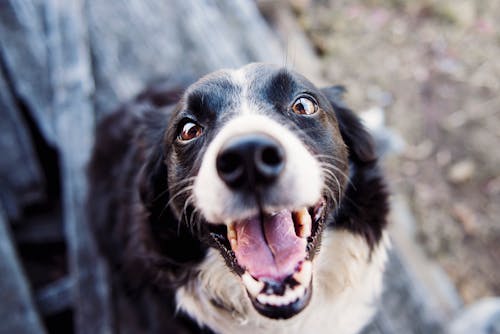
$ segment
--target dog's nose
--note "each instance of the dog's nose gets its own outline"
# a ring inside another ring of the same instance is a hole
[[[282,146],[275,140],[267,136],[258,134],[253,134],[232,138],[224,144],[216,159],[216,165],[217,171],[221,179],[230,187],[234,189],[254,186],[257,185],[268,185],[278,178],[284,167],[285,163],[285,158]]]

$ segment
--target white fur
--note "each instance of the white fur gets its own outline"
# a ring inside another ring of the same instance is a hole
[[[234,220],[246,218],[256,213],[257,207],[242,208],[241,199],[234,194],[222,181],[218,176],[216,169],[216,158],[222,146],[231,138],[245,134],[258,133],[267,135],[280,142],[284,149],[286,162],[285,167],[278,181],[271,191],[270,195],[275,201],[267,201],[266,205],[268,210],[295,209],[307,206],[313,206],[320,198],[323,181],[322,180],[321,169],[318,162],[294,133],[285,127],[279,124],[267,116],[255,114],[247,114],[236,117],[223,127],[207,148],[198,175],[194,184],[195,205],[201,212],[206,220],[213,223],[224,223],[229,220]]]
[[[382,290],[382,279],[384,267],[387,258],[388,236],[385,235],[370,257],[368,245],[363,238],[345,231],[335,231],[329,230],[325,232],[320,253],[314,261],[313,278],[313,293],[310,304],[299,314],[287,320],[272,320],[257,313],[251,304],[239,277],[229,271],[218,251],[212,249],[202,264],[200,263],[198,276],[183,288],[179,289],[176,296],[178,307],[197,320],[200,325],[206,325],[219,333],[247,333],[251,334],[262,333],[318,333],[353,334],[358,332],[374,315],[376,308],[376,302]],[[210,302],[211,298],[225,304],[225,308],[216,307]]]

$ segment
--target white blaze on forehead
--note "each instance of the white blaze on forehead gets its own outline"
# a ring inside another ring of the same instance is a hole
[[[251,107],[250,104],[248,93],[250,83],[250,79],[248,78],[247,71],[247,67],[243,67],[229,72],[230,77],[234,84],[241,89],[241,96],[239,96],[239,101],[238,108],[237,112],[242,115],[246,115],[254,113],[258,110],[256,106]]]
[[[320,199],[322,187],[322,177],[319,163],[308,150],[300,139],[290,130],[265,115],[253,114],[244,114],[234,118],[224,126],[209,145],[203,157],[199,173],[195,180],[194,187],[195,204],[205,218],[212,223],[223,223],[229,220],[234,220],[246,218],[250,215],[255,213],[255,208],[249,208],[246,212],[242,207],[242,203],[237,202],[240,198],[233,193],[219,177],[216,168],[216,159],[222,146],[231,138],[243,135],[256,133],[270,136],[281,144],[285,153],[285,167],[280,177],[273,188],[269,190],[274,203],[263,203],[267,205],[274,206],[278,209],[284,208],[295,209],[306,206],[312,206]]]

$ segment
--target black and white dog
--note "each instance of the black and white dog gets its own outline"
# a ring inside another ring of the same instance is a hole
[[[357,333],[371,318],[382,287],[382,277],[386,255],[387,237],[384,232],[388,208],[387,196],[370,137],[356,116],[341,101],[342,87],[319,89],[302,76],[292,71],[267,64],[251,64],[236,70],[222,70],[206,76],[190,86],[178,98],[170,91],[154,87],[100,123],[89,171],[91,184],[89,202],[90,218],[102,249],[127,282],[154,287],[171,299],[164,301],[202,327],[217,333]]]

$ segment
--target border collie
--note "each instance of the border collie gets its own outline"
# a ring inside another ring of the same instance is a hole
[[[154,288],[167,303],[174,304],[176,316],[188,317],[202,329],[220,333],[357,333],[373,316],[382,287],[382,278],[388,242],[384,229],[388,210],[387,195],[370,136],[355,115],[341,100],[343,90],[340,86],[319,89],[301,75],[290,70],[267,64],[251,64],[236,70],[222,70],[205,76],[178,94],[161,86],[147,90],[135,100],[104,119],[98,128],[90,169],[89,217],[102,250],[127,285]]]

